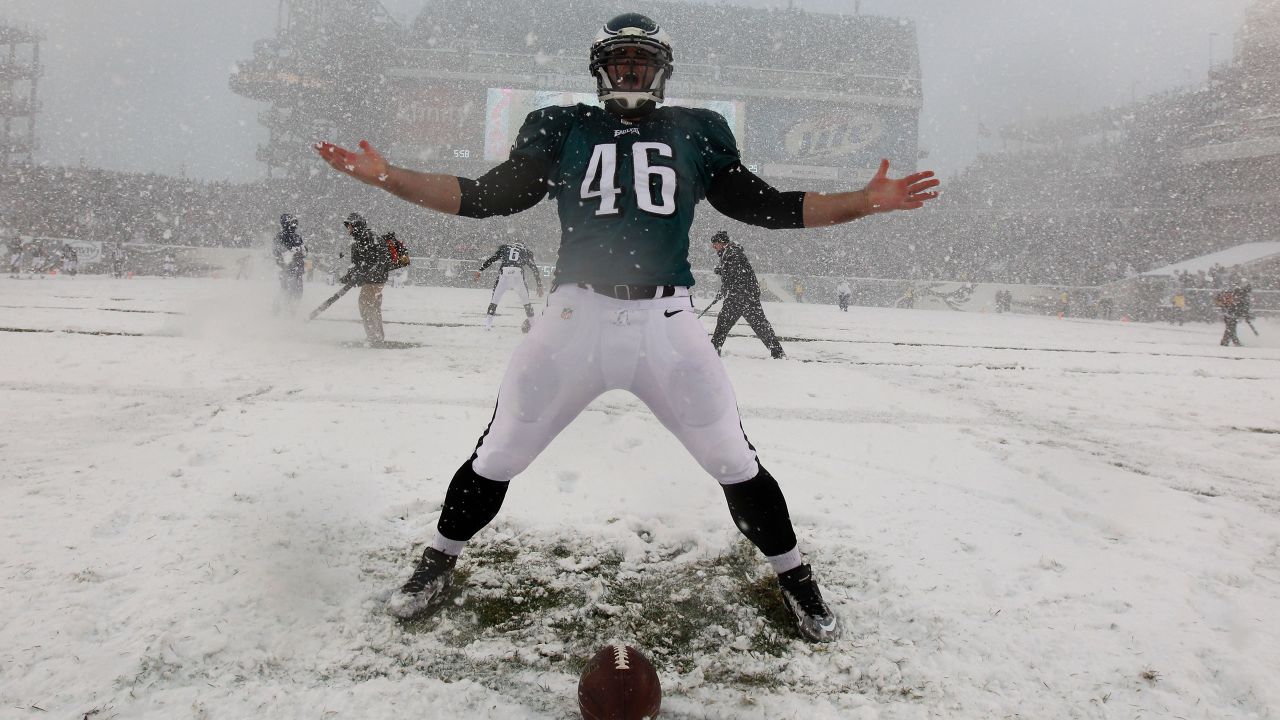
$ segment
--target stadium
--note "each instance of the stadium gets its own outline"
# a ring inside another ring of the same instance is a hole
[[[29,164],[38,105],[34,80],[11,91],[7,112],[27,115],[11,131],[1,211],[12,236],[63,238],[93,258],[103,243],[128,245],[138,273],[154,272],[157,245],[235,250],[183,254],[184,274],[224,271],[264,246],[281,211],[301,216],[317,264],[326,265],[347,243],[340,218],[358,208],[377,226],[396,230],[419,260],[412,269],[412,283],[462,284],[461,272],[506,239],[528,242],[549,274],[559,241],[554,209],[548,202],[520,215],[477,223],[426,212],[368,188],[354,187],[318,167],[309,146],[320,138],[350,143],[366,137],[400,164],[475,177],[502,159],[525,112],[537,105],[592,101],[585,56],[600,8],[564,0],[509,5],[500,14],[484,3],[428,2],[413,21],[398,24],[378,1],[280,0],[275,35],[261,39],[228,79],[232,90],[264,104],[259,118],[269,138],[257,151],[269,178],[249,185]],[[925,214],[773,236],[723,217],[704,205],[692,230],[695,274],[705,281],[714,258],[700,241],[722,227],[749,247],[773,300],[791,300],[791,281],[801,278],[813,297],[829,296],[841,277],[853,280],[855,304],[892,305],[912,295],[922,307],[991,310],[994,292],[1013,291],[1021,311],[1051,311],[1064,291],[1092,313],[1103,294],[1122,297],[1129,318],[1156,318],[1168,292],[1117,286],[1136,276],[1247,244],[1253,248],[1223,257],[1245,263],[1263,311],[1275,308],[1276,262],[1268,243],[1280,230],[1273,182],[1280,142],[1275,101],[1277,2],[1256,0],[1235,42],[1235,57],[1215,68],[1205,86],[1185,87],[1086,114],[1017,123],[996,130],[985,152],[959,176],[947,179],[947,194]],[[677,66],[669,89],[674,102],[713,107],[730,120],[748,166],[778,187],[830,190],[860,186],[880,156],[904,172],[917,166],[919,116],[924,96],[915,26],[897,18],[670,2],[653,5],[674,33]],[[12,62],[4,77],[16,80],[39,66]],[[1216,259],[1179,267],[1209,271]]]

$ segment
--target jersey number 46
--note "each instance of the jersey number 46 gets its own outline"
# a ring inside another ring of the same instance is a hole
[[[640,209],[653,214],[667,216],[674,214],[676,207],[674,198],[677,178],[675,170],[670,167],[650,164],[650,153],[655,152],[659,157],[672,158],[673,154],[671,147],[665,143],[655,142],[638,142],[631,145],[634,186],[636,194],[636,204]],[[580,197],[584,200],[599,199],[599,206],[594,213],[598,216],[619,214],[615,199],[624,191],[614,185],[617,163],[617,144],[599,144],[594,147],[585,177],[580,188]],[[658,180],[658,197],[654,199],[650,181],[655,176]]]

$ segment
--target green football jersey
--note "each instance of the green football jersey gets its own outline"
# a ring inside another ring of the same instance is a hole
[[[557,200],[562,236],[556,275],[557,282],[578,282],[599,285],[694,285],[689,262],[689,232],[696,204],[705,197],[712,175],[739,160],[737,144],[724,117],[711,110],[681,107],[660,107],[639,122],[629,122],[598,107],[579,104],[569,107],[550,107],[529,113],[510,152],[547,161],[549,194]]]

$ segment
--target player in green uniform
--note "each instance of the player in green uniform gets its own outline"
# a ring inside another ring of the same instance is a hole
[[[803,636],[816,642],[837,639],[841,629],[801,554],[779,484],[761,464],[743,432],[732,385],[692,306],[688,233],[696,204],[705,198],[721,213],[769,229],[815,227],[845,222],[879,212],[918,208],[937,195],[931,171],[890,180],[887,160],[863,190],[831,194],[778,191],[744,168],[728,124],[714,111],[660,106],[673,66],[670,40],[658,25],[643,15],[625,14],[606,22],[592,46],[590,66],[603,106],[548,107],[529,114],[506,161],[476,180],[393,167],[364,140],[358,153],[324,142],[316,150],[334,169],[433,210],[477,218],[521,212],[550,195],[557,201],[563,236],[546,313],[514,353],[500,389],[493,420],[448,487],[436,535],[410,579],[389,599],[389,612],[407,618],[425,610],[452,581],[453,568],[466,543],[496,516],[510,482],[596,397],[609,389],[625,389],[639,397],[723,488],[733,521],[777,571],[782,595]]]

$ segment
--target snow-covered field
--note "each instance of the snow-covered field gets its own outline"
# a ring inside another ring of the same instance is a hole
[[[506,306],[494,332],[482,330],[486,290],[387,289],[388,339],[418,344],[391,351],[343,346],[362,337],[351,296],[310,326],[270,319],[271,287],[249,282],[80,277],[0,282],[0,718],[575,718],[577,672],[600,643],[636,642],[660,668],[666,718],[1276,718],[1280,708],[1280,326],[1241,331],[1248,348],[1219,348],[1220,325],[1157,326],[1033,317],[797,305],[766,307],[792,359],[772,362],[754,337],[731,338],[725,352],[749,436],[786,491],[802,542],[849,632],[831,647],[801,643],[781,620],[764,563],[743,548],[717,487],[630,395],[604,395],[514,483],[498,522],[480,536],[461,567],[467,577],[454,603],[429,621],[401,624],[380,610],[432,530],[447,481],[483,431],[522,313]],[[304,309],[316,305],[332,288],[309,284]]]

